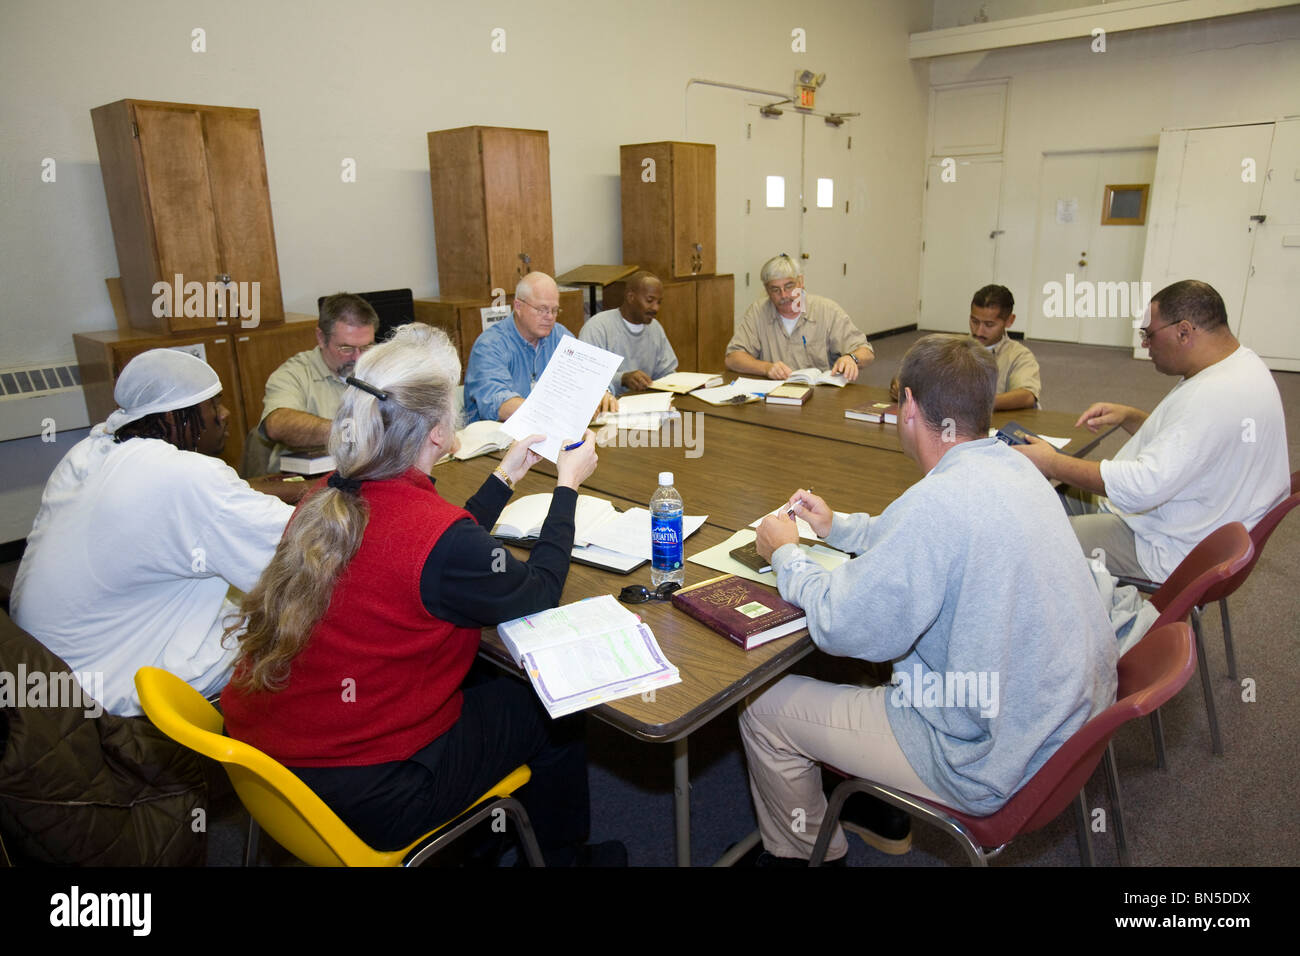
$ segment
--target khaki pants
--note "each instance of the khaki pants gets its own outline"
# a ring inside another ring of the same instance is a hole
[[[844,771],[932,800],[944,802],[920,780],[896,742],[886,714],[888,686],[866,688],[825,683],[804,677],[788,676],[763,693],[749,700],[741,713],[740,729],[748,760],[751,788],[761,835],[767,851],[779,857],[806,859],[811,856],[828,805],[822,789],[819,760]],[[838,824],[826,854],[829,861],[845,856],[849,847]]]
[[[1092,493],[1071,488],[1061,495],[1063,506],[1070,517],[1070,522],[1086,557],[1093,558],[1097,550],[1103,552],[1104,563],[1111,574],[1144,578],[1148,576],[1137,557],[1134,533],[1118,515],[1099,511],[1102,498]]]

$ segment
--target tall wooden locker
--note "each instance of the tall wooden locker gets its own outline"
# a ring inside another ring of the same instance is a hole
[[[716,273],[717,265],[716,236],[716,148],[710,144],[662,142],[621,146],[621,190],[623,262],[636,263],[665,280]]]
[[[534,270],[554,275],[554,256],[550,185],[548,133],[544,131],[474,126],[427,133],[440,296],[491,298],[495,288],[511,293],[520,278]]]
[[[183,283],[230,283],[250,293],[244,303],[250,307],[253,289],[257,289],[259,325],[282,324],[284,316],[259,114],[256,110],[122,99],[91,110],[120,271],[127,316],[133,327],[157,333],[208,331],[241,326],[205,293],[202,315],[184,315],[183,302],[173,302],[172,316],[156,315],[154,284],[161,281],[173,286],[179,274]]]

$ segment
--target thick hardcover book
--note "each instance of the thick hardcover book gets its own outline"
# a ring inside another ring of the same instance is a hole
[[[844,413],[846,418],[875,423],[897,424],[898,405],[894,403],[872,402],[846,409]]]
[[[336,466],[333,458],[323,448],[303,451],[287,452],[281,456],[280,467],[282,472],[312,477],[326,474],[334,470]]]
[[[813,393],[812,385],[792,384],[786,384],[778,387],[767,393],[766,399],[767,403],[798,405],[806,403]]]
[[[674,606],[700,621],[747,651],[775,639],[802,630],[806,625],[806,617],[803,610],[785,601],[770,588],[732,575],[723,575],[675,592],[671,598]]]

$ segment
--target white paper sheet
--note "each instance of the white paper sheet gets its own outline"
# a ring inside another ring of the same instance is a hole
[[[636,556],[647,560],[651,559],[651,516],[649,510],[642,508],[632,508],[592,530],[589,536],[589,543],[621,553]],[[706,522],[708,516],[683,516],[683,539],[689,538]]]
[[[737,397],[752,396],[764,396],[784,382],[775,380],[756,379],[740,377],[730,384],[697,390],[692,395],[712,404],[727,404]]]
[[[622,357],[570,336],[566,337],[548,363],[537,383],[522,404],[502,425],[502,430],[517,440],[533,434],[545,434],[545,440],[532,446],[532,450],[553,463],[557,460],[563,442],[577,440],[583,435],[615,371],[623,361]]]

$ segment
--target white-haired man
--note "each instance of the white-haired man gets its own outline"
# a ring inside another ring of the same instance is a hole
[[[813,367],[842,375],[849,382],[856,381],[860,368],[873,361],[874,353],[861,329],[857,328],[844,310],[831,299],[805,293],[803,276],[797,261],[783,254],[766,261],[759,274],[768,297],[752,304],[736,325],[725,355],[725,366],[735,372],[780,380],[788,378],[795,369]]]
[[[172,349],[156,349],[133,358],[120,374],[114,393],[119,409],[67,453],[49,477],[16,579],[10,607],[15,622],[62,658],[74,673],[103,673],[102,704],[109,713],[130,717],[141,713],[133,676],[141,666],[158,666],[183,678],[207,696],[219,691],[229,678],[235,649],[221,646],[224,618],[236,608],[227,598],[229,587],[251,590],[273,554],[293,509],[274,496],[257,491],[218,458],[226,436],[228,412],[220,403],[221,382],[204,361]]]
[[[503,320],[491,326],[477,338],[471,351],[465,374],[465,424],[486,420],[504,421],[523,403],[563,339],[573,334],[558,321],[560,313],[558,288],[551,276],[534,271],[521,279],[516,288],[512,314],[509,321]],[[616,410],[618,404],[608,391],[601,402],[600,411]]]

